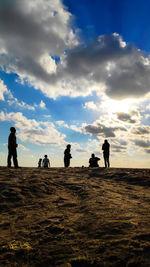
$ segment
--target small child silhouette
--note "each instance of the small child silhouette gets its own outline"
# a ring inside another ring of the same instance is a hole
[[[41,157],[38,162],[38,168],[41,168],[42,161]]]

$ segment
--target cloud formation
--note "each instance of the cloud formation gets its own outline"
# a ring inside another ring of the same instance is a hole
[[[84,105],[85,110],[87,108],[88,109],[97,110],[98,107],[97,106],[93,101],[88,101],[90,102],[86,102]]]
[[[40,88],[43,93],[49,97],[55,98],[59,95],[84,96],[90,94],[95,89],[98,93],[105,92],[110,97],[117,99],[121,99],[131,97],[139,97],[144,95],[150,91],[150,62],[149,57],[144,57],[142,51],[130,44],[125,43],[117,33],[99,36],[96,40],[87,45],[79,43],[77,35],[78,29],[75,34],[71,27],[72,16],[64,6],[61,0],[49,1],[35,0],[17,0],[11,1],[8,0],[4,1],[0,1],[0,23],[1,27],[0,36],[0,66],[5,70],[18,74],[20,82],[26,81],[36,89]],[[90,108],[95,106],[90,104]]]
[[[0,79],[0,100],[5,101],[5,94],[10,95],[11,95],[10,91],[9,91],[3,81]]]
[[[75,35],[70,27],[71,14],[66,10],[60,0],[53,1],[53,0],[46,1],[40,0],[21,0],[23,1],[17,0],[11,1],[7,0],[5,1],[0,1],[0,23],[1,27],[0,36],[0,62],[1,67],[7,69],[8,71],[17,73],[20,77],[25,79],[32,83],[36,80],[48,83],[52,78],[49,73],[53,72],[52,63],[55,67],[55,60],[52,60],[52,56],[60,56],[65,52],[63,51],[77,44],[77,41]],[[48,71],[48,61],[50,64],[51,71]],[[37,82],[37,88],[39,85]]]
[[[140,114],[136,111],[132,111],[131,113],[118,112],[116,113],[117,117],[117,119],[122,121],[125,122],[132,124],[140,123],[139,122],[140,118]]]
[[[138,126],[140,127],[135,127],[132,129],[132,133],[138,135],[145,135],[150,134],[150,126]]]
[[[105,90],[106,94],[110,97],[117,99],[121,99],[131,97],[139,97],[149,92],[150,78],[150,64],[149,57],[145,58],[140,50],[130,44],[123,43],[121,37],[117,34],[113,34],[109,35],[105,35],[101,36],[94,42],[85,47],[86,46],[79,46],[74,49],[72,49],[64,59],[64,64],[58,68],[58,74],[57,78],[65,77],[66,81],[68,81],[69,86],[78,92],[80,89],[80,94],[83,94],[85,89],[90,92],[89,87],[93,90],[101,91]],[[76,85],[69,83],[69,80],[76,80]],[[87,87],[87,81],[90,83]]]
[[[102,136],[107,138],[108,137],[115,137],[116,135],[115,133],[118,131],[127,131],[125,127],[115,126],[108,126],[110,127],[103,125],[105,124],[97,123],[95,124],[87,125],[84,127],[84,131],[87,133],[91,134],[95,136]]]
[[[135,145],[143,148],[150,148],[150,141],[148,140],[144,140],[136,139],[138,140],[134,140]]]
[[[125,152],[126,148],[127,147],[123,146],[119,145],[121,146],[112,144],[111,147],[113,152],[122,152],[120,153]]]
[[[16,97],[15,98],[11,92],[4,83],[3,80],[0,79],[0,100],[3,101],[7,102],[9,104],[7,105],[13,106],[11,105],[18,107],[22,109],[32,110],[36,110],[34,109],[37,108],[46,109],[46,104],[41,100],[39,104],[34,103],[33,105],[30,105],[24,102],[25,101],[19,101]]]
[[[60,145],[66,142],[64,140],[65,136],[65,135],[58,132],[53,123],[49,122],[35,121],[37,120],[26,118],[21,112],[13,113],[15,112],[8,113],[0,112],[0,121],[7,121],[12,122],[17,129],[17,135],[20,139],[20,140],[24,142],[28,142],[40,145]]]

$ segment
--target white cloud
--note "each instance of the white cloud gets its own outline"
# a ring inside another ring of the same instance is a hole
[[[47,1],[39,0],[21,0],[14,0],[13,2],[9,1],[5,2],[0,0],[0,23],[1,27],[0,36],[0,42],[1,48],[0,53],[0,66],[10,72],[14,72],[18,74],[21,80],[25,79],[39,89],[41,81],[43,86],[52,82],[53,78],[50,75],[56,72],[55,56],[62,56],[65,50],[73,47],[78,44],[77,39],[70,26],[72,16],[66,9],[60,0],[51,0]]]
[[[45,103],[41,100],[42,101],[38,104],[28,105],[30,104],[28,104],[23,101],[19,102],[18,99],[12,96],[11,99],[7,100],[7,103],[10,105],[14,105],[22,109],[35,110],[35,108],[38,108],[45,109],[46,107]]]
[[[69,126],[63,121],[56,121],[56,124],[60,126],[60,127],[64,127],[69,128]]]
[[[146,107],[147,108],[145,109],[150,111],[150,105],[149,103]]]
[[[14,125],[17,129],[17,134],[21,141],[34,143],[40,145],[60,145],[65,142],[64,140],[65,136],[57,131],[53,123],[49,122],[45,122],[39,121],[39,122],[33,119],[27,119],[23,114],[19,112],[15,113],[14,112],[8,113],[0,112],[0,121],[6,121],[13,122]]]
[[[29,149],[23,145],[22,144],[18,144],[18,148],[19,148],[24,151],[29,151]]]
[[[51,118],[51,115],[45,115],[47,114],[43,115],[43,117],[48,118],[48,119]]]
[[[74,131],[81,133],[83,133],[82,129],[83,123],[80,127],[75,125],[70,125],[69,128]]]
[[[9,91],[3,81],[0,79],[0,100],[5,101],[5,99],[4,95],[7,94],[7,95],[11,95],[10,91]]]
[[[43,103],[42,99],[39,105],[40,108],[45,109],[46,106],[44,102]]]
[[[6,85],[5,85],[3,80],[0,79],[0,100],[7,102],[10,106],[14,105],[22,109],[35,110],[35,108],[47,109],[46,108],[46,104],[41,100],[42,101],[38,104],[36,104],[30,105],[28,104],[23,101],[18,102],[20,101],[15,97],[14,97],[10,90],[9,91]],[[7,95],[7,98],[4,96]]]
[[[35,107],[30,105],[29,105],[23,101],[19,102],[17,98],[12,97],[11,100],[7,100],[7,103],[10,105],[15,105],[20,108],[25,109],[31,110],[35,110]]]
[[[21,82],[26,81],[36,89],[40,89],[43,93],[49,97],[55,98],[59,95],[80,96],[85,96],[90,94],[94,89],[99,94],[105,91],[108,96],[115,99],[131,98],[142,97],[150,91],[150,56],[143,56],[143,52],[131,44],[125,42],[121,36],[116,33],[109,35],[101,35],[96,40],[86,46],[79,44],[77,35],[71,28],[71,21],[73,17],[64,6],[61,0],[50,1],[36,0],[13,0],[15,1],[0,2],[0,23],[1,27],[0,36],[0,65],[9,72],[13,72],[17,73]],[[92,103],[86,107],[96,108]]]
[[[85,108],[96,110],[97,109],[97,105],[92,101],[88,101],[90,102],[86,102],[84,105],[84,109]]]
[[[34,104],[34,106],[42,109],[46,109],[46,103],[45,105],[44,101],[41,100],[40,104]]]

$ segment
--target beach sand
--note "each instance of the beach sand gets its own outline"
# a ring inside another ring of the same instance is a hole
[[[92,168],[56,168],[44,169],[32,168],[10,169],[0,166],[0,266],[30,267],[35,266],[59,266],[63,267],[86,266],[126,266],[130,267],[137,266],[150,266],[150,169]]]

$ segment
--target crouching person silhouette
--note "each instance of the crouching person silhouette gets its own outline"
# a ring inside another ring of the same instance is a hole
[[[98,162],[100,159],[101,158],[95,157],[95,154],[92,154],[90,159],[89,160],[89,167],[99,167]]]
[[[50,167],[50,162],[47,156],[48,155],[45,155],[43,160],[42,165],[45,169],[46,168]]]
[[[16,141],[16,130],[13,126],[12,128],[11,126],[10,131],[11,132],[8,138],[8,153],[7,166],[10,167],[11,167],[11,159],[13,156],[13,161],[15,169],[16,168],[18,168],[17,152],[17,149],[16,149],[18,145]]]
[[[69,167],[70,165],[70,160],[72,157],[70,152],[71,148],[71,146],[69,143],[66,147],[65,151],[64,152],[64,165],[65,167]]]

